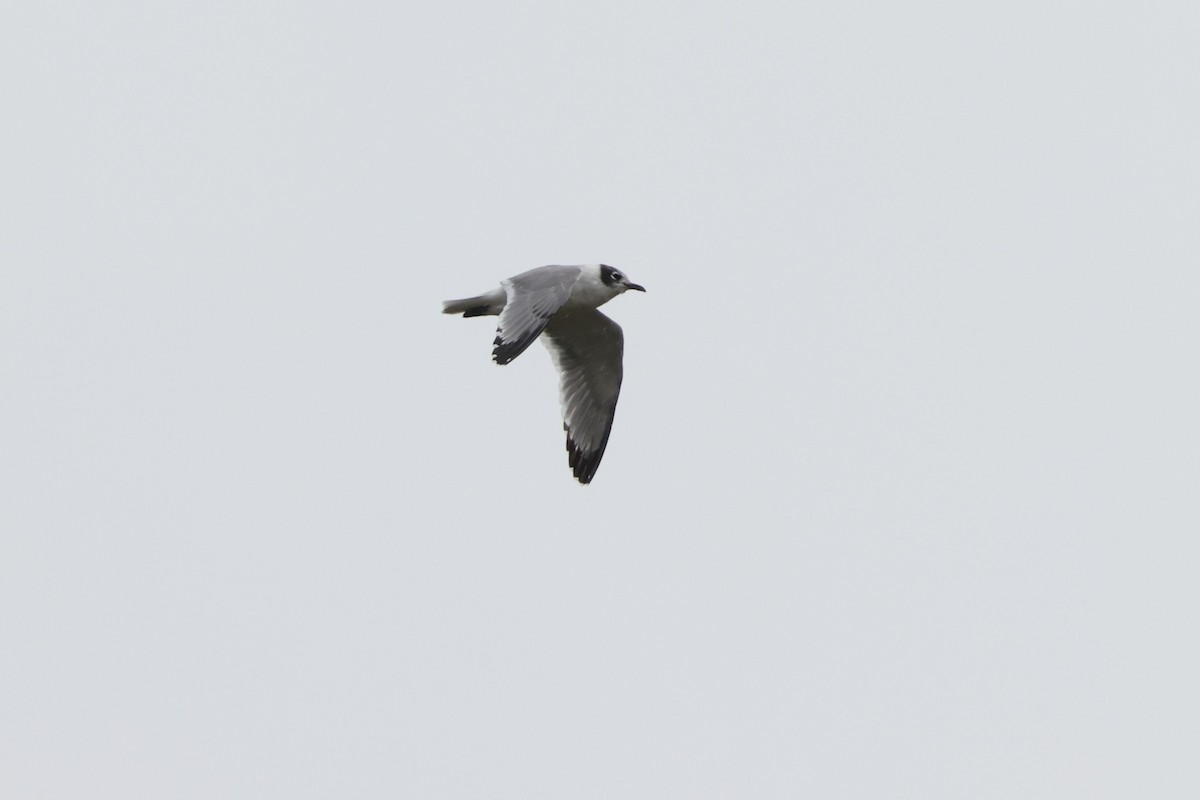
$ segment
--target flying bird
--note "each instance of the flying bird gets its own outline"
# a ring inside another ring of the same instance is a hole
[[[620,326],[596,309],[627,290],[647,291],[619,270],[605,264],[572,266],[551,265],[533,269],[501,281],[500,288],[474,297],[443,302],[443,312],[467,317],[499,315],[498,326],[492,357],[497,364],[507,365],[540,337],[549,352],[560,376],[560,396],[569,464],[576,479],[584,485],[591,482],[603,456],[610,434],[622,380],[623,335]]]

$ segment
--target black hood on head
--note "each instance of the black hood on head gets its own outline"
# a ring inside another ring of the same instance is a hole
[[[600,276],[603,283],[608,286],[614,286],[620,284],[622,280],[619,280],[620,272],[614,268],[608,265],[600,264]]]

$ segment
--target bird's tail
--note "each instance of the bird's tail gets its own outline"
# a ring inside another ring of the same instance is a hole
[[[471,317],[487,315],[499,315],[503,309],[505,300],[505,293],[502,290],[469,298],[443,301],[443,313],[450,314],[460,314],[464,317]]]

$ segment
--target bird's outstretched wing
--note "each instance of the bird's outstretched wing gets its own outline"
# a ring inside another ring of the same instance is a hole
[[[570,266],[548,266],[529,271],[500,282],[508,298],[499,317],[497,335],[494,341],[493,360],[498,364],[507,364],[521,354],[542,332],[551,318],[569,298],[573,288],[581,273],[581,268]]]
[[[560,375],[560,397],[570,465],[576,478],[585,485],[591,481],[602,459],[611,430],[622,380],[623,333],[618,325],[596,309],[571,310],[555,317],[546,327],[542,340],[549,351]]]

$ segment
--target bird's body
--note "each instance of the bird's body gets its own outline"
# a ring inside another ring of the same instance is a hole
[[[596,308],[630,289],[645,292],[644,288],[629,281],[620,271],[606,265],[578,266],[548,266],[530,270],[502,281],[500,288],[475,297],[444,302],[444,313],[468,317],[490,315],[500,316],[492,359],[502,365],[513,361],[539,336],[547,347],[560,374],[560,392],[570,465],[578,481],[590,483],[606,448],[622,380],[623,335],[619,326]]]

